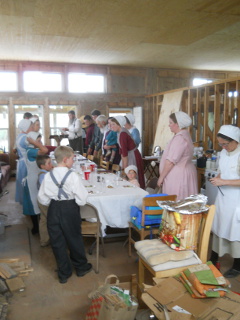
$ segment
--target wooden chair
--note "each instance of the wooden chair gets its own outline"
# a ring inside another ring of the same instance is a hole
[[[105,256],[104,249],[104,242],[101,229],[101,223],[99,218],[98,211],[96,207],[90,204],[86,204],[85,206],[81,207],[80,214],[81,212],[81,218],[84,219],[88,219],[93,218],[97,221],[95,222],[90,222],[85,220],[83,221],[81,226],[82,230],[82,236],[85,237],[95,237],[96,239],[96,261],[97,259],[95,272],[99,274],[99,249],[100,237],[101,239],[103,255],[104,256]],[[91,254],[91,250],[89,253]]]
[[[93,155],[89,155],[87,156],[88,160],[93,161],[94,160],[94,156]]]
[[[131,252],[132,246],[135,242],[135,241],[132,237],[132,229],[136,232],[137,232],[140,238],[140,240],[144,240],[145,238],[151,234],[153,235],[158,233],[159,231],[159,226],[157,227],[146,228],[145,221],[146,216],[149,215],[157,215],[162,214],[163,210],[159,208],[160,209],[152,210],[147,210],[146,207],[157,207],[158,205],[156,201],[159,200],[159,201],[163,201],[167,200],[176,201],[177,197],[176,195],[162,196],[158,195],[160,196],[150,197],[145,197],[143,198],[142,207],[142,214],[141,225],[139,229],[135,224],[130,221],[129,224],[129,235],[128,239],[129,249],[129,256],[131,256]]]
[[[105,169],[108,170],[109,170],[109,165],[110,165],[109,161],[106,161],[102,159],[100,161],[100,167]]]
[[[81,154],[83,155],[83,157],[87,158],[87,157],[86,153]]]
[[[113,164],[111,169],[113,173],[115,173],[119,171],[120,171],[120,166],[116,164]]]
[[[198,244],[197,248],[195,252],[202,263],[207,263],[208,250],[210,235],[213,220],[215,212],[215,205],[211,205],[208,212],[204,213],[203,214],[202,222],[199,231],[198,240]],[[185,265],[187,260],[183,260],[177,261],[178,267],[172,269],[155,271],[148,263],[148,262],[139,255],[139,280],[140,286],[145,280],[145,271],[148,270],[153,277],[160,278],[170,277],[175,275],[187,268],[191,266]],[[175,251],[176,256],[181,252]],[[157,269],[161,268],[159,264]],[[196,263],[192,265],[197,265],[197,261]],[[168,246],[165,243],[164,246]],[[185,263],[180,262],[185,262]]]

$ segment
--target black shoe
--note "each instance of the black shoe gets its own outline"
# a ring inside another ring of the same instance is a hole
[[[67,283],[68,278],[70,278],[72,274],[71,274],[67,277],[63,278],[59,278],[59,282],[62,284]],[[57,272],[59,271],[57,270],[56,270]]]
[[[227,278],[233,278],[238,276],[239,274],[240,276],[240,270],[237,270],[232,268],[230,269],[224,273],[224,277]]]
[[[78,271],[77,269],[76,273],[78,277],[82,277],[88,273],[92,270],[92,264],[90,263],[88,263],[86,268],[85,271]]]
[[[61,283],[62,284],[67,283],[68,278],[63,278],[65,279],[59,279],[59,283]]]
[[[38,234],[39,233],[39,229],[33,228],[31,230],[32,235]]]

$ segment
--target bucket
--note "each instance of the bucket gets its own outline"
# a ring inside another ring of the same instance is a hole
[[[0,215],[0,235],[4,234],[5,232],[5,227],[6,217],[2,215]]]

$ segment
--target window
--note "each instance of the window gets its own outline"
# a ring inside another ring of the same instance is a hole
[[[15,72],[0,72],[0,91],[17,91],[17,73]]]
[[[85,93],[90,92],[103,93],[104,91],[104,76],[102,75],[92,75],[80,73],[69,73],[68,76],[68,88],[69,92],[74,93]]]
[[[235,97],[235,99],[238,95],[238,92],[236,91],[229,91],[228,93],[228,97]]]
[[[62,75],[59,73],[50,73],[34,71],[28,71],[24,72],[23,77],[24,91],[29,92],[58,92],[62,91]]]
[[[9,152],[9,148],[8,133],[9,124],[8,115],[8,107],[5,105],[0,105],[0,149],[5,150],[5,152]]]
[[[202,85],[204,84],[214,82],[211,80],[199,78],[194,78],[193,81],[193,86],[197,86]]]

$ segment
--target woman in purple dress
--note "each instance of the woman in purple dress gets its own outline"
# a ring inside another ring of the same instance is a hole
[[[137,167],[138,171],[138,177],[139,183],[141,188],[145,189],[144,169],[143,165],[143,161],[140,153],[136,146],[136,145],[130,134],[128,130],[124,128],[126,121],[125,117],[121,116],[116,116],[111,119],[111,129],[116,132],[117,132],[118,136],[118,143],[122,161],[121,164],[122,169],[124,172],[124,169],[130,165],[134,165]]]

